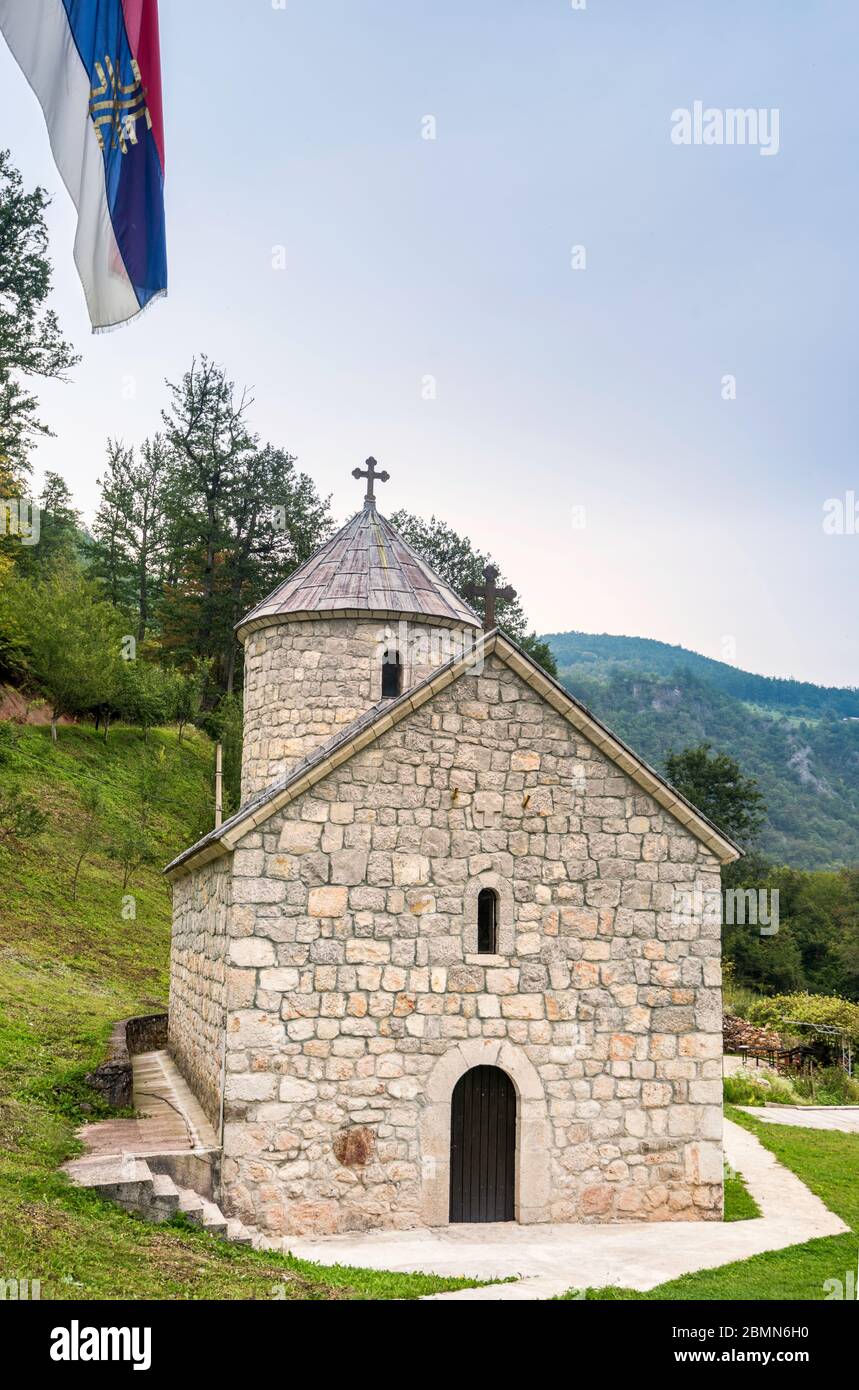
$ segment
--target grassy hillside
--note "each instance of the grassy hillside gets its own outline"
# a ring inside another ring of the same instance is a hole
[[[210,825],[212,747],[200,734],[187,734],[181,744],[173,730],[154,730],[145,743],[139,731],[114,726],[106,744],[92,728],[64,727],[55,746],[46,728],[14,728],[11,755],[0,769],[0,792],[18,781],[49,817],[41,837],[18,845],[0,842],[0,1267],[4,1278],[42,1279],[42,1298],[271,1298],[275,1285],[287,1299],[404,1298],[461,1286],[465,1281],[320,1268],[290,1259],[238,1249],[176,1223],[155,1228],[70,1185],[55,1170],[75,1150],[74,1127],[100,1116],[100,1104],[82,1079],[102,1058],[111,1025],[121,1017],[163,1008],[167,1001],[169,948],[169,892],[160,867]],[[123,893],[121,849],[130,818],[152,838],[154,861],[132,872]],[[82,863],[75,900],[70,889],[89,817],[88,790],[100,795],[94,841]]]
[[[859,862],[859,691],[833,689],[757,676],[678,648],[644,639],[572,633],[548,636],[564,685],[657,768],[664,768],[665,754],[705,740],[737,758],[746,773],[757,777],[770,810],[759,846],[774,861],[810,869],[832,869]]]

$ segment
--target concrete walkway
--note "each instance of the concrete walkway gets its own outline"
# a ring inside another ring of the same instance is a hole
[[[432,1300],[498,1301],[548,1299],[569,1289],[612,1285],[645,1290],[689,1272],[714,1267],[818,1237],[844,1233],[848,1228],[792,1173],[777,1162],[752,1134],[726,1121],[725,1146],[727,1162],[744,1177],[761,1210],[761,1218],[733,1223],[691,1222],[609,1225],[520,1225],[513,1223],[453,1226],[404,1232],[355,1233],[314,1239],[290,1237],[264,1244],[325,1264],[336,1263],[387,1270],[489,1279],[516,1276],[521,1282],[434,1296]]]
[[[133,1055],[133,1102],[138,1117],[109,1119],[82,1127],[77,1133],[85,1146],[87,1156],[132,1155],[138,1157],[173,1153],[209,1151],[217,1147],[217,1138],[198,1102],[166,1050]]]
[[[746,1113],[764,1122],[782,1125],[789,1125],[818,1130],[835,1130],[859,1135],[859,1106],[780,1106],[768,1104],[764,1107],[755,1107],[743,1106],[737,1107]]]

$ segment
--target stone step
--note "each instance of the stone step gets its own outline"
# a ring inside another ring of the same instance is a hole
[[[169,1220],[179,1208],[180,1196],[178,1187],[168,1175],[155,1173],[153,1177],[153,1190],[151,1200],[152,1217],[157,1220]]]
[[[229,1224],[217,1205],[188,1188],[181,1188],[179,1192],[179,1208],[191,1222],[214,1236],[227,1238]]]
[[[73,1160],[64,1165],[64,1170],[74,1184],[94,1190],[102,1197],[116,1202],[128,1210],[146,1215],[153,1197],[153,1176],[146,1162],[139,1158],[122,1155],[89,1157]]]
[[[64,1170],[76,1185],[91,1187],[113,1186],[118,1184],[152,1182],[152,1174],[147,1163],[138,1157],[116,1154],[88,1156],[72,1160],[64,1165]]]
[[[187,1216],[188,1220],[196,1224],[202,1224],[203,1199],[191,1189],[185,1188],[179,1188],[179,1210]]]
[[[90,1188],[127,1209],[157,1222],[168,1220],[180,1210],[190,1222],[213,1236],[247,1246],[256,1244],[254,1234],[238,1219],[225,1217],[217,1204],[189,1188],[179,1187],[168,1174],[152,1173],[145,1160],[135,1157],[116,1155],[89,1157],[73,1160],[64,1165],[64,1170],[75,1185]]]
[[[203,1199],[202,1228],[213,1236],[226,1238],[228,1231],[228,1223],[217,1205],[207,1199]]]

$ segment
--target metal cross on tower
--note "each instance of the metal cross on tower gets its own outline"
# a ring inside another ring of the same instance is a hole
[[[484,629],[490,631],[496,627],[496,599],[511,600],[517,597],[516,591],[509,585],[497,590],[495,584],[500,572],[496,567],[490,564],[485,567],[483,571],[485,583],[482,587],[473,583],[466,586],[463,592],[465,597],[469,599],[484,599]]]
[[[385,470],[377,471],[377,463],[374,457],[368,457],[365,469],[355,468],[351,474],[355,479],[367,478],[367,489],[364,501],[365,509],[375,506],[374,481],[385,482],[389,480],[389,473]]]

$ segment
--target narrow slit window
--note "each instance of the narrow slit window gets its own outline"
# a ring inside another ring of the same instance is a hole
[[[398,652],[389,650],[385,654],[382,669],[381,698],[389,698],[399,696],[402,690],[402,668]]]
[[[478,912],[477,949],[479,953],[495,954],[497,950],[497,894],[493,889],[485,888],[480,891],[477,904]]]

